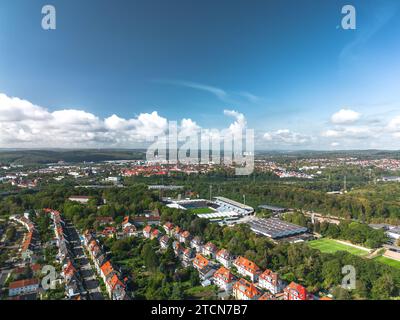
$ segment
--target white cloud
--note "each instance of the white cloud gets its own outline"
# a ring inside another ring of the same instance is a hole
[[[35,120],[50,120],[50,115],[47,110],[38,106],[34,105],[28,101],[17,98],[11,98],[5,95],[0,93],[0,121],[12,121]]]
[[[266,132],[263,136],[263,139],[267,141],[272,141],[273,137],[272,139],[272,134],[271,134],[267,132],[267,134]]]
[[[202,127],[198,126],[196,122],[191,119],[183,119],[181,120],[180,129],[180,134],[182,137],[186,137],[191,136],[198,133],[201,128]]]
[[[398,116],[390,120],[387,126],[387,129],[392,132],[396,131],[400,131],[400,116]]]
[[[168,128],[168,119],[161,116],[155,111],[151,113],[141,113],[136,118],[126,119],[114,114],[109,117],[102,119],[95,115],[82,110],[70,109],[62,109],[51,112],[40,106],[35,105],[28,101],[17,98],[9,97],[4,94],[0,94],[0,147],[20,147],[29,148],[74,147],[78,148],[91,147],[133,147],[144,146],[149,143],[149,139],[167,132]],[[234,110],[225,110],[224,114],[236,119],[229,127],[230,132],[237,132],[245,128],[247,123],[244,115]],[[189,135],[201,129],[201,128],[194,120],[185,118],[179,122],[179,133]],[[205,130],[213,135],[213,128]]]
[[[28,101],[17,98],[9,97],[4,94],[0,94],[0,147],[77,147],[112,146],[130,146],[134,143],[145,141],[149,137],[159,135],[167,129],[167,119],[159,116],[157,112],[143,113],[132,119],[124,119],[114,115],[102,120],[93,114],[82,110],[68,109],[57,110],[51,113],[47,109],[33,104]]]
[[[273,132],[266,132],[263,137],[264,140],[278,144],[293,145],[301,145],[309,142],[312,140],[310,136],[295,132],[293,132],[288,129],[280,129]]]
[[[320,134],[324,137],[331,138],[347,138],[366,139],[378,133],[376,132],[372,128],[366,127],[339,127],[341,128],[334,129],[330,129],[325,131]]]
[[[331,118],[332,123],[337,124],[345,124],[352,123],[356,121],[360,118],[361,114],[357,112],[350,109],[341,109],[341,110],[333,114]]]
[[[224,115],[231,116],[229,117],[233,117],[236,119],[234,123],[232,123],[229,127],[230,132],[234,135],[237,134],[242,134],[243,130],[246,128],[247,124],[246,118],[245,118],[244,114],[234,110],[224,110]]]

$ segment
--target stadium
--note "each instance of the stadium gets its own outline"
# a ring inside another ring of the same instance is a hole
[[[190,211],[198,216],[198,217],[210,220],[212,222],[217,222],[225,224],[232,223],[242,217],[252,214],[255,210],[251,207],[246,205],[230,199],[223,197],[214,197],[212,201],[202,199],[188,200],[189,199],[181,200],[167,200],[167,207]]]

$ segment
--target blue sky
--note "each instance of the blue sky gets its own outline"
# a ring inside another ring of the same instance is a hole
[[[128,145],[134,147],[139,144],[141,132],[154,128],[162,128],[164,119],[180,121],[187,118],[201,128],[225,128],[240,118],[225,115],[223,110],[234,110],[245,117],[246,126],[256,130],[258,149],[332,149],[377,148],[396,149],[400,147],[400,39],[400,4],[397,0],[352,1],[286,0],[266,1],[208,1],[166,0],[136,1],[70,0],[66,1],[8,0],[0,2],[0,93],[3,97],[0,101],[0,147],[21,146],[41,147],[43,143],[36,136],[46,128],[37,121],[52,119],[56,128],[61,113],[65,130],[48,128],[49,132],[62,138],[54,144],[69,146],[116,146],[124,144],[104,128],[104,121],[115,114],[120,125],[135,131]],[[41,7],[46,4],[53,4],[57,11],[57,30],[45,32],[41,27]],[[357,9],[357,30],[343,30],[340,26],[342,17],[341,8],[346,4],[352,4]],[[38,120],[27,116],[33,106],[36,113],[47,112]],[[26,100],[28,107],[19,104],[14,97]],[[24,117],[5,117],[14,111]],[[70,130],[76,130],[76,136],[67,137]],[[84,138],[79,135],[80,129],[86,131]],[[53,114],[61,110],[72,111]]]

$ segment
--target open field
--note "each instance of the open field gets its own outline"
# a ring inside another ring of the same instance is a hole
[[[203,207],[205,208],[195,208],[189,209],[191,213],[196,214],[204,214],[211,213],[215,212],[215,211],[207,207]]]
[[[380,257],[375,258],[374,261],[378,261],[379,262],[390,266],[395,268],[400,269],[400,261],[399,261],[382,256],[378,256]]]
[[[345,251],[358,256],[364,256],[368,254],[368,251],[366,251],[347,245],[343,244],[331,239],[324,238],[322,239],[314,240],[307,243],[312,247],[312,248],[320,250],[321,252],[328,253],[333,253],[337,251]]]

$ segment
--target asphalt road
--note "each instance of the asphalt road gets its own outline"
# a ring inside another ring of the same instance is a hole
[[[85,253],[80,240],[79,235],[76,229],[70,222],[66,222],[66,227],[65,229],[69,239],[76,264],[79,268],[79,272],[82,278],[84,288],[89,294],[89,300],[105,300],[101,292],[100,287],[95,274],[91,267],[89,260]]]

